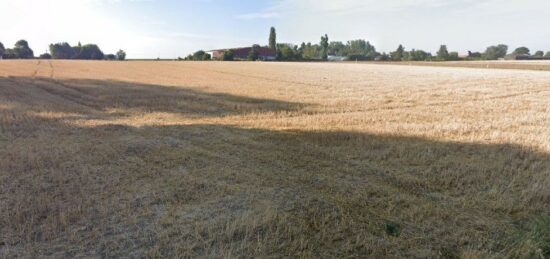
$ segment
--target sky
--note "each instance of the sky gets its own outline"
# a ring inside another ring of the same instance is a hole
[[[414,48],[435,52],[441,44],[446,44],[450,50],[464,53],[468,51],[483,51],[487,46],[503,43],[513,48],[527,45],[533,52],[537,50],[550,51],[550,0],[242,0],[238,1],[218,0],[0,0],[1,13],[0,18],[0,42],[10,48],[18,39],[26,39],[37,55],[46,52],[50,43],[67,42],[71,45],[93,43],[98,44],[105,53],[114,53],[119,49],[125,50],[130,58],[170,58],[183,57],[199,49],[206,50],[222,48],[250,46],[256,44],[267,45],[270,26],[276,27],[278,42],[283,43],[319,42],[321,35],[328,34],[331,41],[344,41],[355,39],[366,39],[375,45],[380,52],[394,51],[400,43],[408,49]]]

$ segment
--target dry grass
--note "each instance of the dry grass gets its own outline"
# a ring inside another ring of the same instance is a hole
[[[354,64],[141,62],[3,61],[0,65],[0,257],[287,257],[463,257],[467,258],[544,257],[550,254],[550,76],[548,72]]]
[[[504,69],[525,70],[546,71],[550,71],[550,60],[507,60],[503,61],[464,61],[442,62],[378,62],[376,63],[383,64],[406,65],[423,66],[450,67],[478,68],[495,69]]]

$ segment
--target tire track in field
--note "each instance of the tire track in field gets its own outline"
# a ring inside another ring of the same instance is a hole
[[[56,80],[52,81],[41,78],[34,78],[27,82],[23,79],[15,78],[8,78],[9,81],[18,86],[17,88],[23,89],[31,87],[43,92],[47,94],[54,99],[61,100],[60,102],[42,97],[40,100],[47,100],[52,106],[59,106],[60,103],[65,102],[76,104],[76,105],[87,109],[100,110],[101,106],[97,104],[101,103],[101,101],[95,97],[74,89],[63,84],[58,83]],[[23,102],[24,103],[25,95],[18,95]]]
[[[75,103],[88,109],[101,110],[101,100],[96,97],[89,94],[76,87],[70,86],[57,80],[38,79],[34,83],[34,87],[35,87],[47,92],[52,95],[73,103]]]
[[[49,78],[53,79],[55,74],[55,69],[52,62],[50,61],[48,61],[49,67],[50,67],[50,71]]]
[[[31,76],[32,78],[36,78],[37,75],[41,64],[41,60],[38,60],[36,64],[36,66]]]

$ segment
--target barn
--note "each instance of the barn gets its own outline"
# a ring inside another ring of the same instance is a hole
[[[237,60],[247,60],[248,56],[252,49],[252,47],[245,47],[241,48],[235,48],[225,49],[213,50],[206,52],[211,55],[212,59],[217,60],[221,60],[225,52],[229,51],[233,51],[234,59]],[[271,61],[276,59],[276,52],[268,47],[257,47],[259,59],[266,61]]]

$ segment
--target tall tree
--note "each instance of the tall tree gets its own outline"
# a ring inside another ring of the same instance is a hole
[[[404,53],[405,51],[404,47],[400,44],[395,52],[390,53],[391,57],[392,60],[397,61],[402,61],[404,57]]]
[[[273,50],[274,51],[278,50],[277,49],[276,33],[276,29],[273,27],[272,26],[270,30],[269,43],[269,48]]]
[[[508,46],[503,44],[500,44],[500,45],[488,47],[484,54],[482,55],[483,59],[490,60],[496,60],[500,58],[504,58],[506,55],[508,51]]]
[[[289,61],[298,60],[300,59],[298,47],[288,44],[278,44],[277,49],[277,60],[282,61]]]
[[[223,52],[222,61],[233,61],[234,59],[234,51],[232,50],[228,50]]]
[[[259,59],[259,50],[260,46],[256,44],[252,46],[248,55],[248,60],[251,61],[255,61]]]
[[[309,60],[313,59],[317,59],[320,57],[319,52],[319,51],[321,47],[318,45],[317,44],[313,45],[309,42],[307,44],[303,43],[302,42],[302,46],[300,48],[300,52],[303,58],[304,59]]]
[[[19,58],[18,55],[14,49],[5,49],[5,51],[2,58],[5,59],[15,59]]]
[[[376,48],[367,41],[366,41],[362,39],[357,39],[359,40],[354,40],[348,41],[347,45],[348,53],[347,57],[351,60],[372,60],[380,54],[376,52]]]
[[[3,44],[0,42],[0,59],[2,59],[2,55],[3,56],[5,52],[5,48]]]
[[[34,58],[34,53],[32,49],[29,46],[28,42],[25,40],[20,40],[16,42],[14,49],[14,51],[17,57],[23,59],[27,59]]]
[[[516,49],[515,49],[513,53],[517,55],[530,55],[530,51],[529,48],[525,47],[520,47]]]
[[[75,55],[75,51],[68,43],[64,42],[62,43],[50,44],[49,48],[51,56],[55,59],[72,59]]]
[[[340,41],[334,41],[329,43],[329,55],[342,56],[348,55],[347,54],[347,48],[345,44]]]
[[[117,59],[120,61],[122,61],[126,59],[126,52],[122,50],[119,50],[116,54]]]
[[[544,52],[539,50],[540,51],[535,51],[537,52],[533,55],[536,57],[544,57]]]
[[[79,46],[73,47],[76,51],[76,55],[75,59],[92,60],[100,60],[104,59],[104,54],[98,46],[94,44],[89,44],[83,45],[79,44]]]
[[[323,36],[322,35],[320,44],[321,48],[321,59],[323,60],[327,60],[328,58],[329,43],[329,39],[327,34],[324,35],[326,36]]]
[[[439,51],[437,53],[437,60],[441,61],[445,61],[449,60],[449,53],[446,45],[441,45]]]
[[[433,59],[431,53],[423,51],[424,50],[418,50],[412,49],[410,52],[406,53],[407,59],[407,60],[412,61],[425,61]]]

